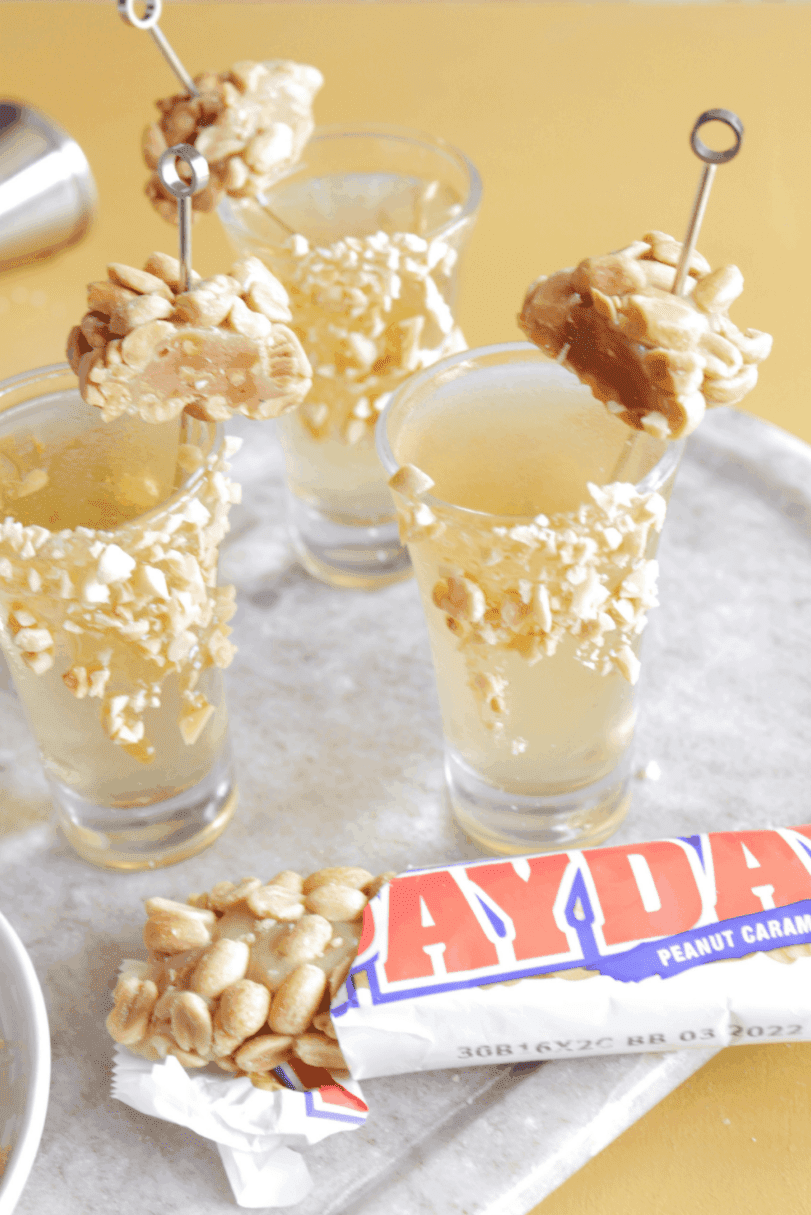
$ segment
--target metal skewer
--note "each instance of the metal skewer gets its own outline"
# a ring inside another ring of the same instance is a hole
[[[179,144],[167,149],[161,156],[157,168],[157,173],[163,185],[177,199],[178,209],[180,275],[180,292],[187,292],[191,286],[191,252],[192,196],[207,186],[209,179],[208,160],[191,145]],[[176,164],[178,158],[185,162],[191,173],[191,179],[188,183],[179,176]]]
[[[162,0],[146,0],[144,17],[138,17],[135,11],[135,0],[117,0],[118,11],[124,21],[135,28],[149,31],[167,62],[187,92],[193,97],[199,97],[199,91],[158,25],[162,7]]]
[[[684,295],[690,263],[700,230],[717,166],[732,160],[740,148],[743,135],[743,124],[737,115],[727,109],[710,109],[701,114],[694,125],[690,138],[691,147],[697,156],[705,162],[683,246],[672,291],[676,295]],[[701,127],[711,121],[718,121],[728,126],[735,135],[735,144],[724,151],[712,151],[700,138],[698,133]]]

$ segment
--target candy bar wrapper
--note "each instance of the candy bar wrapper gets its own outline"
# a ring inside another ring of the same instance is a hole
[[[336,1132],[356,1129],[366,1121],[367,1109],[357,1082],[343,1079],[306,1092],[294,1071],[286,1064],[274,1073],[287,1088],[271,1091],[257,1089],[247,1077],[236,1078],[204,1071],[188,1072],[171,1056],[160,1062],[148,1062],[118,1045],[113,1068],[112,1096],[141,1112],[188,1128],[216,1143],[237,1204],[249,1208],[285,1207],[301,1201],[313,1186],[304,1158],[292,1148],[313,1144]]]
[[[777,1041],[811,1040],[811,825],[792,828],[703,834],[639,844],[476,862],[402,873],[367,904],[358,956],[331,1010],[341,1049],[355,1078],[494,1063]]]

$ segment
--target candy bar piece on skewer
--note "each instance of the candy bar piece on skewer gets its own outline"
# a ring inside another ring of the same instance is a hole
[[[162,117],[145,129],[142,146],[145,163],[153,171],[145,190],[157,211],[170,222],[176,222],[176,205],[156,172],[160,157],[169,146],[180,143],[192,145],[209,160],[211,179],[207,188],[193,198],[194,211],[211,211],[225,195],[250,198],[260,194],[283,172],[297,162],[313,130],[312,103],[324,80],[317,68],[284,60],[257,62],[245,60],[220,73],[205,72],[193,78],[198,96],[182,93],[156,102]]]
[[[301,403],[311,384],[311,368],[300,343],[286,323],[290,318],[286,291],[257,258],[239,260],[228,274],[202,279],[193,273],[188,291],[181,291],[181,263],[169,255],[153,253],[142,270],[118,263],[108,265],[108,279],[88,286],[88,312],[69,335],[67,353],[71,366],[79,376],[82,399],[101,409],[106,421],[124,414],[137,414],[147,421],[165,421],[185,411],[205,421],[224,421],[236,413],[259,419],[276,417]]]
[[[759,363],[768,356],[773,341],[769,335],[750,327],[741,331],[727,313],[743,289],[743,276],[734,264],[713,269],[698,252],[690,259],[686,296],[671,295],[682,248],[680,241],[655,230],[620,251],[583,260],[577,267],[537,279],[528,289],[518,323],[529,339],[572,370],[594,395],[630,426],[662,438],[680,438],[695,430],[707,407],[722,404],[737,405],[757,383]]]
[[[738,330],[727,311],[743,290],[743,277],[735,265],[712,269],[695,249],[716,169],[736,157],[743,137],[743,123],[734,112],[719,107],[701,113],[691,130],[690,143],[703,168],[684,243],[656,230],[614,254],[584,260],[575,268],[537,279],[528,290],[518,322],[530,340],[568,366],[607,407],[630,426],[660,439],[685,437],[699,424],[706,408],[718,404],[737,405],[758,381],[757,365],[771,353],[772,337],[755,329]],[[733,144],[721,152],[708,147],[699,135],[704,125],[723,123],[733,134]]]

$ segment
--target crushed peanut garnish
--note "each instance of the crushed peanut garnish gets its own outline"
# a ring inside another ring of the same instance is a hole
[[[350,445],[372,438],[376,420],[390,392],[411,373],[467,347],[444,296],[457,258],[456,250],[440,239],[429,241],[415,234],[378,232],[364,237],[346,237],[326,247],[312,245],[298,234],[269,257],[274,272],[287,289],[292,316],[291,326],[307,351],[313,367],[313,387],[299,415],[314,438],[333,438]]]
[[[454,517],[454,508],[436,500],[424,501],[433,483],[423,471],[406,464],[391,479],[404,543],[427,543],[438,574],[431,596],[470,664],[470,684],[480,703],[485,723],[492,726],[504,711],[504,681],[480,669],[480,660],[499,650],[515,651],[531,664],[554,655],[566,635],[576,639],[575,659],[604,676],[617,670],[633,685],[641,667],[634,647],[646,624],[648,610],[657,605],[658,562],[647,555],[663,525],[667,502],[659,493],[640,493],[632,484],[588,485],[590,500],[573,511],[532,519],[510,527],[466,515],[463,526]]]
[[[110,532],[81,527],[54,532],[7,517],[0,525],[0,578],[5,606],[0,623],[9,635],[8,651],[37,676],[64,662],[64,688],[78,699],[97,698],[100,702],[100,725],[111,742],[146,764],[155,756],[143,723],[145,709],[159,707],[166,676],[177,673],[180,699],[178,726],[185,744],[195,744],[215,710],[197,687],[202,671],[229,666],[235,651],[227,622],[235,612],[234,587],[216,585],[218,546],[228,529],[229,507],[240,499],[239,487],[227,477],[228,459],[240,446],[242,440],[226,437],[220,450],[206,457],[192,444],[181,447],[180,460],[199,469],[167,505]]]

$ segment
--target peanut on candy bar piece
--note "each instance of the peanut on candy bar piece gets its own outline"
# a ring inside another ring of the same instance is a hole
[[[230,1074],[250,1076],[260,1087],[267,1087],[267,1074],[288,1059],[333,1070],[346,1068],[329,1015],[329,1002],[343,982],[357,953],[363,907],[392,873],[376,877],[358,866],[322,869],[306,878],[288,869],[264,883],[255,877],[217,883],[210,891],[191,895],[185,904],[161,897],[146,899],[147,918],[143,938],[150,952],[150,962],[129,963],[113,993],[114,1006],[106,1022],[113,1039],[152,1061],[174,1055],[184,1067],[198,1068],[212,1062]]]
[[[311,368],[297,337],[285,322],[291,317],[285,289],[256,257],[237,261],[230,273],[201,280],[195,275],[189,290],[179,294],[180,267],[176,259],[155,252],[142,270],[114,262],[108,268],[108,280],[88,285],[88,313],[69,335],[66,355],[79,377],[82,399],[100,409],[105,422],[124,414],[139,414],[145,421],[162,422],[186,412],[206,422],[224,421],[236,413],[259,419],[276,417],[300,404],[311,386]]]
[[[739,403],[757,382],[757,365],[769,355],[772,337],[752,328],[741,332],[728,316],[728,308],[743,291],[743,278],[737,267],[729,265],[712,270],[700,253],[692,254],[686,296],[671,294],[681,250],[680,243],[664,233],[652,232],[623,250],[582,261],[577,267],[540,278],[529,287],[518,322],[529,339],[571,369],[599,400],[608,404],[628,425],[661,438],[681,438],[696,428],[708,406]]]
[[[141,148],[146,166],[153,171],[146,186],[146,194],[163,219],[176,223],[177,209],[175,200],[168,194],[155,171],[163,150],[179,143],[192,144],[210,163],[210,184],[191,199],[194,212],[212,211],[226,194],[232,197],[252,197],[262,193],[278,176],[298,161],[313,129],[312,100],[324,82],[317,68],[282,60],[262,62],[242,61],[223,73],[204,73],[195,77],[199,97],[180,94],[156,102],[161,117],[145,129]]]

